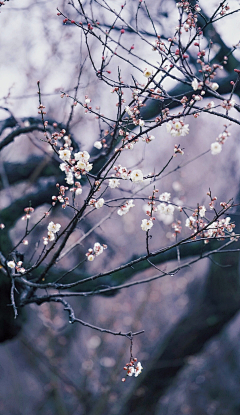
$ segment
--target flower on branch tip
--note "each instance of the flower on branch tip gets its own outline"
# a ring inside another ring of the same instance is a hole
[[[141,170],[139,169],[135,169],[137,170],[133,170],[130,175],[130,179],[134,182],[142,182],[143,180],[143,174]]]
[[[153,221],[150,219],[143,219],[142,222],[141,227],[143,231],[147,231],[151,229],[153,225]]]
[[[125,215],[125,214],[129,212],[130,208],[134,207],[135,205],[133,204],[133,200],[131,199],[122,206],[118,210],[117,212],[119,216]]]
[[[212,155],[216,155],[220,153],[222,150],[222,144],[219,143],[219,142],[215,142],[211,144],[211,153]]]

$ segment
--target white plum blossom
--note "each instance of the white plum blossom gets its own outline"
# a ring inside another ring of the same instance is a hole
[[[132,112],[129,106],[125,106],[125,110],[130,117],[132,114]]]
[[[193,225],[195,221],[195,218],[191,216],[190,217],[186,219],[186,221],[185,226],[189,228],[189,229],[193,229]]]
[[[174,207],[173,205],[169,204],[165,207],[165,209],[164,214],[167,215],[171,215],[172,217],[175,208]]]
[[[87,256],[88,261],[93,261],[94,259],[94,255],[90,254],[89,256],[88,254],[88,258]]]
[[[78,187],[75,192],[76,195],[78,195],[82,194],[82,188],[80,187]]]
[[[102,147],[102,143],[99,141],[95,141],[93,145],[96,149],[100,150]]]
[[[143,368],[141,364],[141,362],[138,362],[135,369],[135,377],[136,377],[140,374],[141,374]]]
[[[206,212],[206,210],[205,206],[200,206],[199,211],[199,213],[200,217],[204,217]]]
[[[64,150],[59,150],[59,158],[63,160],[64,161],[69,161],[71,157],[71,151],[67,149],[62,149]]]
[[[66,173],[66,177],[65,179],[67,183],[67,184],[71,185],[75,183],[74,182],[73,173],[72,172],[68,172]]]
[[[144,120],[140,119],[139,121],[139,125],[140,127],[144,127],[145,123]]]
[[[94,205],[96,209],[97,209],[101,208],[104,204],[104,200],[105,199],[102,198],[98,199],[97,203],[96,201]]]
[[[170,200],[171,194],[172,193],[165,192],[163,193],[159,196],[159,200],[164,202],[168,202]]]
[[[48,239],[47,237],[48,241],[50,241],[51,242],[55,240],[55,236],[54,232],[50,231],[48,233]]]
[[[131,375],[135,374],[135,370],[134,366],[129,366],[127,372],[127,376],[133,376]]]
[[[14,261],[8,261],[7,264],[9,268],[14,269],[16,265]]]
[[[218,142],[215,142],[211,144],[211,153],[212,155],[216,155],[220,153],[222,150],[222,144]]]
[[[61,226],[61,225],[57,223],[55,225],[53,221],[52,221],[48,224],[48,227],[47,228],[49,232],[56,233],[60,230]]]
[[[96,256],[100,255],[103,251],[104,249],[102,245],[100,243],[96,242],[94,245],[93,249],[95,253]]]
[[[159,213],[164,214],[165,214],[165,212],[166,204],[164,203],[160,203],[157,208],[159,212]]]
[[[134,207],[135,205],[133,204],[133,200],[131,199],[122,206],[121,206],[119,210],[118,208],[117,214],[120,216],[122,216],[129,212],[130,208]]]
[[[67,164],[65,163],[61,163],[59,166],[60,170],[65,172],[68,168]]]
[[[219,87],[218,83],[215,82],[211,84],[211,89],[215,91],[219,88]]]
[[[144,72],[143,70],[143,74],[146,78],[150,78],[148,77],[152,76],[153,73],[151,69],[147,68],[145,68]]]
[[[113,179],[109,179],[109,186],[110,188],[114,188],[118,187],[120,183],[119,179],[115,179],[115,178]]]
[[[166,125],[167,132],[171,134],[173,137],[180,136],[184,136],[188,134],[189,132],[189,124],[184,124],[184,122],[179,120],[175,122],[174,119],[173,121],[169,121]]]
[[[139,169],[135,169],[137,170],[133,170],[130,175],[130,179],[134,182],[142,182],[143,180],[143,174],[141,170]]]
[[[141,227],[143,231],[147,231],[151,229],[153,225],[153,221],[150,219],[143,219],[142,222]]]
[[[198,88],[198,82],[196,78],[192,81],[191,85],[194,91],[196,91]]]
[[[90,157],[89,153],[86,151],[81,151],[79,152],[74,154],[75,161],[76,160],[81,160],[88,161]]]
[[[152,135],[151,134],[148,138],[149,141],[153,141],[155,138],[156,137]]]
[[[126,180],[130,178],[128,174],[128,171],[126,167],[121,167],[119,168],[119,172],[120,174],[122,179]]]

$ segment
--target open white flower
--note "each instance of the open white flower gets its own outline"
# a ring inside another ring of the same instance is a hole
[[[61,227],[61,225],[57,223],[55,225],[53,221],[51,221],[48,225],[47,229],[48,229],[49,232],[55,233],[59,231]]]
[[[99,209],[100,208],[104,205],[104,200],[105,199],[102,198],[98,199],[99,200],[95,203],[94,207],[95,205],[95,208]]]
[[[145,68],[144,72],[143,70],[143,74],[146,78],[150,78],[148,77],[152,76],[152,70],[148,68]]]
[[[142,182],[143,180],[143,174],[141,170],[139,169],[135,169],[137,170],[133,170],[130,175],[131,180],[134,182]]]
[[[138,362],[135,369],[135,377],[136,377],[141,373],[143,368],[141,364],[141,362]]]
[[[211,144],[211,153],[212,155],[216,155],[220,153],[222,150],[222,144],[219,143],[219,142],[215,142]]]
[[[195,92],[198,88],[198,82],[196,78],[191,82],[193,83],[191,83],[193,89],[194,89]]]
[[[211,84],[211,89],[215,91],[219,88],[219,87],[218,83],[215,82]]]
[[[109,179],[109,186],[110,188],[114,188],[118,187],[120,183],[119,179]]]
[[[199,211],[199,213],[200,217],[204,217],[206,212],[206,210],[205,206],[200,206]]]
[[[163,193],[159,196],[159,200],[164,202],[168,202],[170,200],[171,194],[172,193],[165,192]]]
[[[135,205],[133,204],[133,200],[131,199],[122,206],[121,207],[117,212],[119,216],[122,216],[129,212],[130,208],[134,207]]]
[[[189,229],[193,229],[193,225],[195,221],[195,217],[194,219],[191,215],[190,217],[186,219],[186,221],[185,226],[189,228]]]
[[[7,264],[9,268],[14,269],[16,265],[14,261],[8,261]]]
[[[63,149],[65,150],[59,150],[59,158],[63,160],[64,161],[69,161],[71,157],[71,151],[67,149]]]
[[[153,225],[153,221],[150,219],[143,219],[142,222],[141,227],[143,231],[147,231],[151,229]]]
[[[81,151],[79,152],[74,154],[75,160],[81,160],[88,161],[90,157],[89,153],[86,151]]]

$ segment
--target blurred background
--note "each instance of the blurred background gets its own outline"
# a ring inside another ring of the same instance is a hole
[[[129,360],[129,339],[99,333],[79,325],[69,325],[67,315],[60,304],[31,305],[22,310],[18,319],[14,321],[9,296],[9,283],[1,274],[0,292],[0,415],[99,415],[103,414],[140,415],[148,413],[154,415],[230,415],[240,414],[240,351],[240,314],[239,253],[215,255],[212,260],[204,259],[172,276],[123,290],[112,296],[79,297],[71,301],[77,317],[90,323],[116,331],[146,331],[134,339],[133,352],[144,368],[140,376],[122,383],[123,367]],[[80,106],[76,106],[71,120],[72,100],[60,97],[62,90],[73,97],[78,84],[77,96],[82,103],[86,94],[92,99],[91,105],[113,120],[117,115],[116,97],[106,85],[97,78],[89,60],[84,38],[76,26],[62,23],[63,18],[57,16],[57,7],[70,18],[78,21],[77,2],[57,1],[9,0],[0,9],[1,34],[0,43],[0,122],[1,142],[18,128],[34,127],[33,131],[18,136],[0,152],[1,221],[6,226],[1,235],[1,250],[6,253],[23,236],[25,225],[22,220],[23,210],[31,199],[35,210],[31,220],[35,224],[49,208],[56,182],[64,183],[64,175],[59,168],[59,161],[42,139],[41,122],[38,115],[37,80],[41,82],[42,101],[45,106],[50,127],[55,122],[71,135],[76,149],[91,151],[93,144],[107,128]],[[206,193],[210,189],[219,202],[232,198],[239,204],[240,157],[238,125],[233,123],[228,129],[231,134],[221,153],[215,157],[206,152],[224,128],[225,120],[202,113],[198,119],[188,118],[190,133],[185,137],[178,137],[178,141],[185,154],[175,158],[158,184],[160,192],[171,192],[172,202],[196,208],[197,203],[208,205]],[[54,268],[53,277],[75,265],[79,259],[96,240],[109,246],[100,258],[69,277],[71,281],[79,277],[80,272],[85,276],[108,270],[145,253],[145,237],[140,227],[141,221],[145,216],[142,201],[136,201],[134,209],[120,218],[116,214],[99,227],[73,252]],[[160,171],[172,154],[176,138],[169,137],[164,126],[154,129],[155,140],[147,146],[143,141],[132,151],[127,152],[118,160],[123,166],[139,168],[146,174],[153,170]],[[239,40],[239,14],[235,13],[211,26],[203,33],[202,46],[206,48],[212,39],[211,59],[219,64]],[[162,39],[172,36],[178,21],[178,12],[175,0],[146,1],[149,12]],[[142,55],[150,63],[157,65],[158,55],[122,24],[118,24],[113,35],[118,40],[120,29],[125,28],[124,39],[127,50],[134,44],[134,53]],[[230,80],[235,80],[234,68],[240,68],[240,51],[236,48],[216,80],[220,84],[219,92],[228,98],[231,90]],[[144,84],[142,72],[145,68],[142,62],[136,60],[139,70],[116,58],[109,67],[115,80],[119,65],[125,83],[130,82],[132,75]],[[171,242],[171,223],[166,223],[159,217],[153,231],[151,250],[166,246]],[[151,277],[156,274],[156,269],[140,266],[134,270],[115,275],[114,284]],[[38,253],[39,241],[46,234],[47,219],[34,232],[27,246],[21,246],[21,252],[30,263],[34,251]],[[84,1],[83,5],[89,13],[93,11],[103,26],[108,28],[114,18],[94,1]],[[95,216],[91,216],[78,228],[71,241],[73,243],[110,212],[106,206]],[[139,10],[139,30],[151,43],[156,39],[146,10]],[[177,252],[172,255],[157,258],[155,263],[167,272],[177,266]],[[163,86],[171,96],[185,94],[185,86],[167,78]],[[139,1],[132,0],[126,3],[124,18],[133,25]],[[66,225],[72,214],[57,207],[51,219]],[[91,37],[89,43],[96,65],[101,65],[102,50]],[[213,0],[207,4],[199,2],[204,17],[210,17],[220,2]],[[152,101],[144,110],[145,119],[155,117],[159,110]],[[183,259],[190,260],[202,251],[189,247],[189,251],[183,253]],[[193,72],[197,74],[196,53],[193,49],[189,59]],[[236,207],[230,214],[239,233],[239,212]],[[107,198],[127,195],[131,188],[107,194]],[[231,11],[239,8],[239,1],[230,0]],[[110,277],[100,281],[103,287],[113,283]],[[150,187],[141,191],[144,198],[152,194]],[[121,1],[110,1],[111,6],[120,9]],[[125,93],[126,106],[132,95],[128,89]],[[239,120],[239,113],[233,109],[230,116]],[[78,208],[84,198],[84,193],[75,201]],[[233,98],[239,103],[239,86]],[[182,218],[176,210],[172,221]],[[126,52],[125,56],[135,63],[134,58]],[[188,236],[190,232],[183,230],[183,236]],[[206,96],[206,103],[213,99]],[[170,111],[178,111],[177,106]],[[81,74],[78,86],[79,70]]]

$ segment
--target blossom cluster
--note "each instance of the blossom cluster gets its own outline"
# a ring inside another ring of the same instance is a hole
[[[136,377],[140,374],[141,374],[143,368],[140,361],[137,364],[137,358],[131,358],[130,362],[125,365],[124,370],[126,371],[126,375],[132,377],[133,375]],[[125,382],[126,380],[126,378],[122,378],[122,381]]]
[[[43,242],[45,246],[46,244],[47,246],[48,242],[53,242],[55,239],[57,233],[60,229],[61,227],[62,226],[58,223],[55,224],[52,220],[48,225],[47,229],[48,231],[48,235],[47,237],[43,237]]]
[[[22,220],[29,220],[31,216],[32,215],[30,214],[34,212],[34,208],[32,207],[26,207],[28,208],[24,208],[25,215],[22,217]]]
[[[93,250],[92,248],[88,249],[88,252],[86,254],[88,261],[90,261],[92,262],[95,258],[96,257],[103,253],[103,250],[107,249],[107,245],[103,244],[102,246],[99,242],[96,242],[94,245]]]
[[[15,272],[23,273],[25,272],[25,268],[22,267],[23,262],[22,261],[18,261],[16,264],[15,261],[12,260],[7,262],[7,266],[12,269],[14,269],[17,271]]]
[[[128,201],[123,205],[119,208],[117,212],[119,216],[122,216],[129,212],[130,208],[132,208],[136,205],[133,204],[133,200],[132,199]]]
[[[120,178],[124,180],[132,180],[130,181],[137,183],[137,182],[141,182],[145,179],[144,178],[142,171],[140,169],[136,169],[132,171],[127,169],[127,168],[120,165],[116,166],[114,166],[115,174],[115,176]],[[111,182],[111,186],[112,185],[116,182]],[[115,187],[117,186],[112,186]]]
[[[216,155],[220,153],[222,150],[222,146],[225,142],[230,135],[232,134],[227,131],[227,127],[228,126],[224,125],[224,131],[221,133],[219,135],[216,139],[216,141],[211,144],[211,153],[212,155]]]

